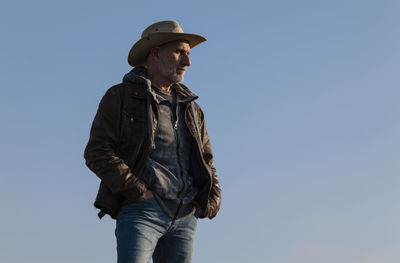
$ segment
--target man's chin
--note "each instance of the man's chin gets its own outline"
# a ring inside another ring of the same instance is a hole
[[[171,76],[170,80],[174,83],[179,83],[183,81],[184,80],[184,76],[183,74],[181,75],[175,74]]]

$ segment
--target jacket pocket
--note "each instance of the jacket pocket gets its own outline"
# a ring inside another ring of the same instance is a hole
[[[130,113],[126,111],[124,111],[124,118],[127,118],[126,122],[127,122],[131,125],[135,123],[136,122],[145,122],[145,116],[137,114],[138,113]]]
[[[120,145],[121,152],[126,153],[133,153],[138,151],[140,146],[142,145],[145,138],[146,132],[147,123],[144,116],[136,114],[131,113],[124,111],[122,118],[121,130]],[[130,155],[132,154],[127,154]]]

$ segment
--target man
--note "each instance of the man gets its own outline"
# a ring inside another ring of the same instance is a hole
[[[126,263],[147,262],[153,257],[153,262],[191,262],[193,248],[194,234],[198,218],[213,218],[219,210],[221,198],[221,191],[214,166],[211,146],[205,125],[204,116],[198,104],[194,102],[198,97],[182,84],[185,72],[191,63],[189,56],[190,49],[207,40],[200,35],[184,33],[177,21],[163,21],[151,25],[145,29],[140,40],[133,45],[128,56],[128,63],[135,68],[123,77],[123,82],[110,88],[102,99],[92,125],[89,141],[84,154],[87,166],[101,179],[99,191],[94,205],[100,209],[99,218],[108,214],[117,221],[116,230],[118,261]]]

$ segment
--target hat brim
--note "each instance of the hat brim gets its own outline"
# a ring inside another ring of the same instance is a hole
[[[146,63],[146,57],[151,48],[156,47],[171,41],[180,40],[187,40],[191,48],[192,48],[201,43],[207,40],[206,38],[200,35],[195,34],[183,33],[179,33],[162,32],[156,33],[151,35],[147,37],[142,38],[135,43],[130,50],[128,57],[128,63],[133,67],[145,65]]]

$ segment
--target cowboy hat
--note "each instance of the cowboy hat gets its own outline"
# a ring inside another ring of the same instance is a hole
[[[146,28],[143,32],[140,40],[135,43],[130,50],[128,57],[128,63],[133,67],[146,64],[146,57],[149,52],[151,48],[156,47],[171,41],[178,40],[187,40],[191,48],[207,40],[206,38],[200,35],[194,34],[184,33],[178,22],[174,21],[162,21],[153,24]]]

